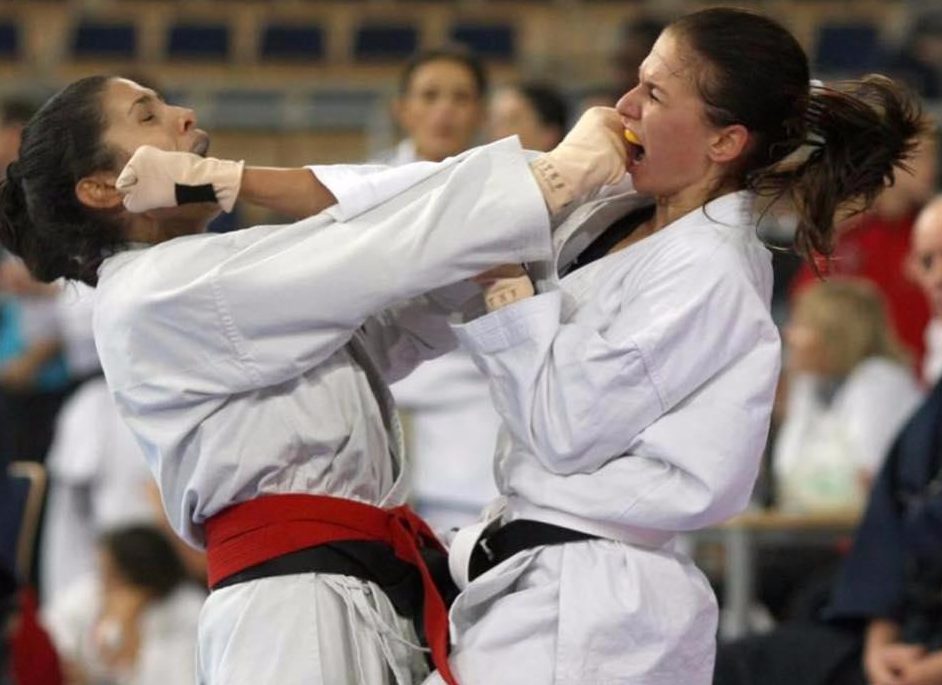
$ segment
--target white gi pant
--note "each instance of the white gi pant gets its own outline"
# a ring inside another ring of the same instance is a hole
[[[343,575],[307,573],[261,579],[233,585],[213,592],[204,604],[199,626],[198,683],[210,685],[409,685],[421,682],[428,671],[411,622],[397,615],[387,595],[374,583]],[[413,643],[404,642],[403,635]]]
[[[715,597],[704,576],[689,559],[670,550],[649,550],[610,540],[593,540],[526,550],[475,579],[457,599],[451,610],[452,641],[451,667],[461,685],[706,685],[712,682],[718,612]],[[425,685],[440,685],[443,681],[435,672]]]

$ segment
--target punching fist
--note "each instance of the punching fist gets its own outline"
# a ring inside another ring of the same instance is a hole
[[[587,110],[573,128],[555,149],[539,157],[531,167],[550,209],[554,213],[564,208],[574,200],[603,186],[618,183],[626,173],[628,149],[624,136],[624,126],[615,108],[594,107]]]
[[[239,193],[244,163],[203,157],[189,152],[172,152],[145,145],[137,149],[117,179],[116,188],[123,196],[123,204],[130,212],[139,213],[154,209],[179,206],[183,204],[207,202],[216,203],[227,212],[231,212]]]

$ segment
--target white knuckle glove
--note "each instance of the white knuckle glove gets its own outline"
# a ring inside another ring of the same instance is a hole
[[[575,199],[597,190],[603,186],[619,182],[626,174],[628,150],[624,137],[624,126],[615,109],[604,107],[593,107],[586,111],[560,144],[553,150],[539,157],[531,166],[549,208],[554,214],[563,209]]]
[[[225,212],[231,212],[240,191],[244,161],[232,161],[201,157],[190,152],[172,152],[145,145],[138,148],[124,168],[116,181],[116,188],[123,196],[123,204],[130,212],[139,213],[154,209],[172,207],[189,203],[210,202],[218,204]]]

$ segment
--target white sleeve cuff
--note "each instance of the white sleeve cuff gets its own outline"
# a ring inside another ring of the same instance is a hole
[[[557,290],[524,299],[485,315],[466,324],[453,324],[452,329],[462,345],[473,353],[489,354],[502,351],[535,340],[554,335],[560,324],[561,292]]]

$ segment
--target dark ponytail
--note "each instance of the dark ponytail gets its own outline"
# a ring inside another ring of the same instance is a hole
[[[835,216],[867,209],[883,189],[894,182],[896,169],[906,169],[904,161],[912,155],[920,137],[927,132],[927,126],[917,101],[900,86],[883,76],[871,75],[859,81],[846,82],[830,87],[816,86],[811,88],[805,117],[802,142],[805,147],[799,149],[796,160],[789,160],[751,172],[746,179],[746,186],[764,196],[787,197],[796,209],[799,218],[795,239],[795,249],[806,258],[816,254],[829,255],[833,249]]]
[[[74,188],[80,179],[97,171],[116,171],[117,156],[103,143],[106,121],[102,106],[102,95],[109,81],[109,77],[95,76],[79,80],[65,88],[47,102],[28,123],[23,131],[18,160],[9,165],[5,179],[0,182],[0,243],[22,259],[34,277],[47,283],[62,277],[95,285],[101,260],[123,246],[122,227],[113,215],[86,207],[77,198]]]
[[[871,76],[833,88],[811,86],[807,57],[796,39],[777,22],[754,12],[727,8],[714,8],[685,15],[667,28],[697,56],[696,84],[711,124],[718,127],[740,124],[748,129],[751,141],[740,161],[720,183],[721,189],[746,188],[773,199],[786,198],[793,203],[799,217],[795,248],[808,259],[816,253],[827,255],[833,250],[835,216],[851,208],[859,211],[867,208],[886,185],[893,182],[895,168],[902,168],[926,128],[918,104],[905,89],[882,76]]]

